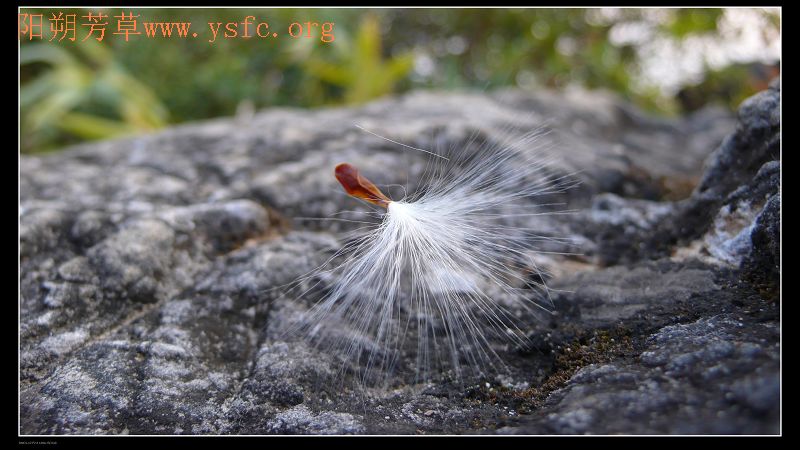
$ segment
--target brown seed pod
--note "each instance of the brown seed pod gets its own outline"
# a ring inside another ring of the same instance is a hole
[[[335,168],[335,176],[348,194],[354,197],[362,199],[366,201],[382,207],[387,208],[391,200],[384,194],[370,181],[366,177],[361,176],[357,168],[348,163],[340,163]]]

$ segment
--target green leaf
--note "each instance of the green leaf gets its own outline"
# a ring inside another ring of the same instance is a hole
[[[104,139],[126,135],[140,131],[126,122],[111,120],[96,116],[74,112],[63,114],[57,126],[61,129],[72,134],[85,139]]]

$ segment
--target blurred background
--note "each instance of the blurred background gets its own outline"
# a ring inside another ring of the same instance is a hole
[[[684,9],[238,9],[154,9],[138,7],[123,10],[138,15],[138,22],[192,22],[191,30],[201,34],[201,38],[156,37],[113,35],[120,9],[112,8],[101,10],[110,17],[103,42],[85,38],[88,9],[21,9],[21,13],[44,14],[42,39],[20,35],[20,112],[21,152],[26,153],[56,151],[72,143],[148,132],[173,124],[235,114],[239,110],[260,109],[273,106],[316,107],[359,104],[385,95],[402,93],[414,89],[488,89],[513,86],[528,90],[578,87],[608,90],[652,113],[665,116],[684,114],[712,104],[733,110],[743,99],[764,88],[780,72],[781,37],[779,8]],[[283,34],[292,22],[333,22],[333,42],[322,42],[318,30],[314,38],[219,38],[211,44],[208,22],[230,22],[241,22],[249,14]],[[76,41],[51,39],[49,16],[59,12],[78,15]]]

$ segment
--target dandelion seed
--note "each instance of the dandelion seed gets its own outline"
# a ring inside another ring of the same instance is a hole
[[[425,381],[434,373],[450,372],[456,380],[468,375],[484,375],[503,368],[504,363],[496,351],[504,344],[527,346],[524,323],[553,307],[544,280],[548,277],[535,262],[540,252],[562,248],[568,242],[537,231],[534,220],[555,212],[558,205],[543,200],[560,193],[573,184],[570,178],[553,176],[539,142],[544,133],[539,130],[516,140],[481,146],[477,151],[452,150],[446,155],[425,151],[432,154],[417,190],[394,201],[349,163],[338,164],[333,173],[348,195],[383,209],[379,224],[362,231],[319,268],[301,280],[312,285],[301,296],[323,287],[321,297],[294,329],[334,354],[365,383],[382,382],[400,366],[415,373],[417,381]]]

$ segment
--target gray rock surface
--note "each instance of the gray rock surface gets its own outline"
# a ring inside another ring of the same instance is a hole
[[[711,108],[677,120],[654,119],[605,94],[590,91],[561,94],[508,91],[480,94],[418,92],[353,108],[306,110],[274,109],[253,115],[180,126],[156,134],[75,147],[55,155],[21,157],[20,252],[20,433],[25,434],[262,434],[592,433],[769,434],[780,432],[780,89],[778,83],[743,103],[736,119]],[[358,387],[339,376],[337,358],[301,341],[285,341],[279,328],[307,310],[312,299],[282,296],[280,288],[317,266],[340,245],[352,223],[311,218],[356,217],[367,209],[341,192],[331,173],[336,162],[350,161],[380,185],[410,183],[424,170],[426,158],[361,131],[356,125],[418,148],[463,147],[499,142],[505,134],[549,125],[556,159],[554,176],[572,174],[581,184],[558,197],[576,214],[545,216],[536,225],[546,235],[572,238],[580,255],[549,255],[542,262],[551,274],[555,312],[528,322],[531,349],[497,344],[508,369],[494,376],[455,383],[446,372],[423,385],[400,373],[387,387]]]

